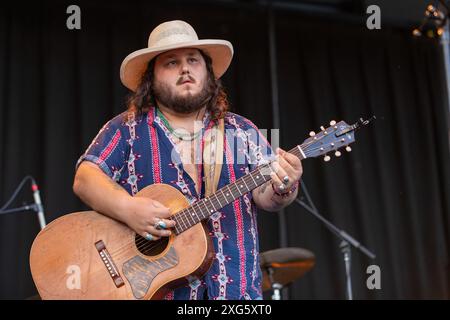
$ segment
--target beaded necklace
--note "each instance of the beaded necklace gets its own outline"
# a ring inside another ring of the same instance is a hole
[[[192,141],[196,139],[201,133],[203,129],[201,129],[194,133],[193,134],[189,133],[180,133],[176,131],[179,129],[173,129],[173,128],[170,124],[167,119],[164,115],[160,110],[158,107],[156,110],[159,117],[170,132],[173,135],[177,138],[181,140],[188,141]]]

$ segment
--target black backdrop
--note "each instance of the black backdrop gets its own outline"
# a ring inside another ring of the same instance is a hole
[[[383,25],[381,30],[369,31],[362,24],[297,13],[277,11],[275,15],[281,130],[281,144],[287,148],[301,142],[308,133],[333,119],[351,122],[362,116],[376,115],[378,119],[374,125],[357,133],[354,151],[328,163],[316,159],[304,160],[304,180],[318,209],[329,219],[355,237],[378,255],[372,262],[354,250],[352,268],[354,295],[357,299],[449,298],[449,156],[447,122],[447,105],[442,57],[438,41],[412,38],[408,29],[396,29]],[[221,38],[230,40],[236,50],[231,67],[223,79],[234,111],[252,119],[260,128],[272,128],[272,120],[267,12],[264,8],[242,8],[193,4],[150,4],[144,1],[118,2],[78,1],[82,14],[81,30],[70,31],[66,27],[66,8],[71,3],[46,1],[34,6],[17,4],[1,5],[0,18],[0,204],[4,204],[24,175],[32,174],[40,185],[48,222],[63,214],[86,209],[71,190],[75,162],[105,121],[124,109],[124,98],[127,92],[119,81],[119,65],[127,54],[146,45],[148,34],[157,24],[170,19],[183,19],[192,24],[201,38]],[[315,268],[290,287],[290,299],[345,299],[344,268],[339,249],[339,241],[303,209],[293,204],[286,209],[288,246],[307,248],[316,254],[317,260]],[[37,217],[26,212],[0,216],[0,298],[24,298],[36,294],[28,264],[29,249],[39,229]],[[259,223],[262,251],[279,247],[278,220],[276,214],[260,212]],[[366,269],[372,263],[381,267],[381,290],[368,290]],[[20,193],[15,205],[32,201],[29,189]]]

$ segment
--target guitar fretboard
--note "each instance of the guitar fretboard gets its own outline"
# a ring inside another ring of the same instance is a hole
[[[188,207],[175,214],[172,218],[176,222],[175,229],[175,233],[179,234],[205,219],[236,199],[258,187],[271,179],[270,175],[271,171],[270,163],[267,163],[258,167],[251,172],[232,183],[218,190],[213,194],[205,198],[200,200]],[[301,159],[305,158],[301,145],[294,148],[288,152],[293,154]]]

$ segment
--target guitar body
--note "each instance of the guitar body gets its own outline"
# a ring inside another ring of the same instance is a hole
[[[173,231],[171,236],[157,241],[147,241],[140,237],[136,238],[136,233],[124,224],[94,211],[85,211],[65,215],[55,220],[40,232],[33,243],[30,255],[30,266],[34,282],[42,299],[162,299],[169,291],[203,275],[210,267],[214,253],[211,240],[204,224],[200,223],[177,235]],[[136,196],[147,197],[157,200],[170,209],[174,213],[189,206],[188,202],[178,190],[166,184],[155,184],[142,189]]]

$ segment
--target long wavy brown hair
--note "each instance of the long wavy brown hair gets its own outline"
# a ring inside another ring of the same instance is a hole
[[[132,111],[139,115],[148,111],[151,107],[156,106],[153,89],[154,69],[155,58],[149,62],[146,70],[142,76],[140,83],[135,92],[132,92],[127,99],[127,103],[128,111]],[[213,92],[211,99],[208,100],[206,107],[210,112],[212,120],[216,120],[224,117],[229,108],[229,105],[226,92],[225,91],[220,80],[215,78],[212,66],[212,59],[205,53],[201,50],[199,50],[205,61],[208,75],[207,83],[210,87],[210,92]]]

